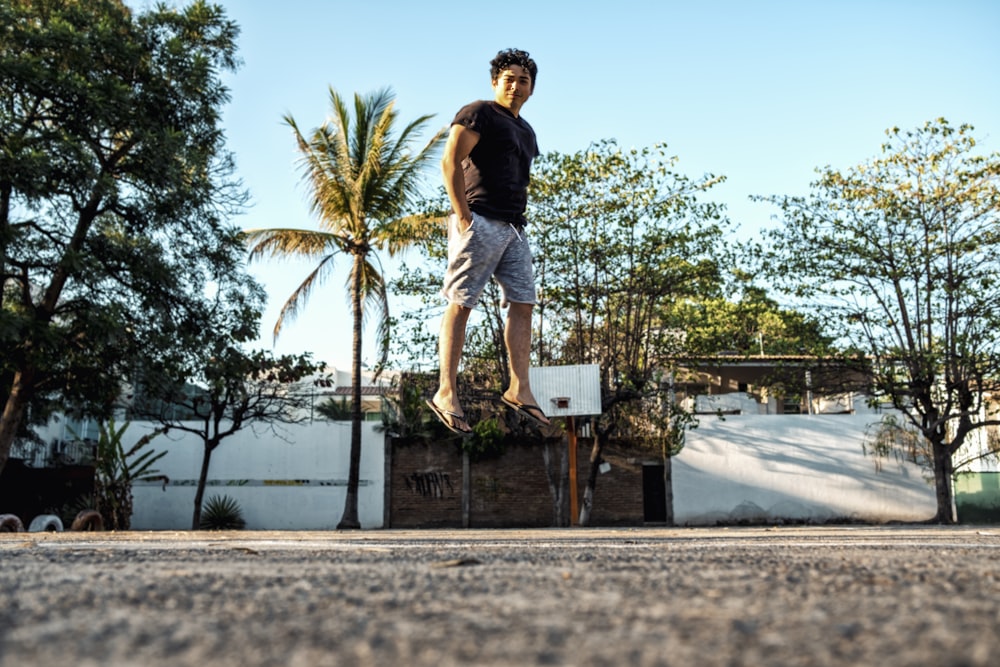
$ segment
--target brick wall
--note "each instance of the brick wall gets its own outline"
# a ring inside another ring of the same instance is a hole
[[[502,456],[470,463],[471,490],[470,527],[544,527],[554,525],[554,505],[546,475],[542,444],[509,444]],[[558,476],[559,464],[559,443],[549,444],[552,459],[550,463]]]
[[[642,463],[636,461],[636,454],[622,451],[608,445],[602,455],[603,459],[612,466],[608,473],[598,475],[591,518],[591,526],[643,525],[643,494]],[[588,441],[585,447],[581,446],[578,456],[580,495],[581,503],[589,469],[589,460],[592,444]],[[653,458],[647,454],[639,458]]]
[[[388,527],[462,527],[462,453],[452,440],[434,443],[394,441],[390,445]],[[503,455],[469,463],[469,527],[544,527],[554,525],[555,510],[546,472],[542,444],[513,442],[507,445]],[[611,471],[598,477],[591,520],[593,526],[624,525],[641,525],[643,520],[642,467],[624,453],[609,447],[604,453],[604,460],[611,464]],[[589,458],[593,442],[581,439],[578,443],[577,465],[578,491],[581,502],[589,470]],[[563,441],[550,444],[550,464],[556,477],[559,472],[561,449],[567,444]]]
[[[396,528],[415,527],[462,527],[462,455],[456,444],[449,442],[430,443],[423,441],[410,441],[393,439],[390,443],[388,468],[391,479],[386,481],[389,488],[389,508],[388,527]]]

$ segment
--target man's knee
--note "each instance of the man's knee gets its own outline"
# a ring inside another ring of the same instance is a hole
[[[461,304],[456,302],[451,302],[453,303],[449,303],[448,308],[454,316],[463,317],[468,317],[471,312],[472,312],[472,308]]]
[[[464,326],[472,312],[472,308],[453,302],[446,307],[443,320],[444,326]]]
[[[531,303],[514,302],[510,302],[509,307],[509,317],[522,316],[530,316],[535,305]]]

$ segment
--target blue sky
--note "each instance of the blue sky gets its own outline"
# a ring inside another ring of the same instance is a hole
[[[254,205],[239,222],[243,227],[315,227],[296,165],[295,145],[281,117],[290,113],[305,130],[321,124],[329,113],[328,86],[347,96],[391,86],[403,121],[434,113],[432,127],[445,126],[462,104],[491,95],[487,63],[500,48],[527,49],[540,65],[536,91],[522,113],[536,130],[542,151],[576,152],[597,139],[614,138],[625,147],[665,142],[680,160],[677,170],[693,177],[709,172],[728,177],[710,196],[726,205],[741,234],[751,235],[771,222],[772,207],[747,201],[750,195],[805,194],[818,166],[848,167],[877,155],[888,127],[913,128],[942,115],[954,124],[972,123],[985,150],[1000,152],[1000,0],[781,0],[633,1],[602,2],[547,0],[519,3],[382,0],[217,0],[241,26],[240,50],[244,66],[227,80],[233,95],[225,114],[226,136]],[[284,330],[274,350],[279,353],[312,351],[315,357],[346,370],[350,361],[350,316],[343,285],[348,262],[344,259],[340,275],[315,293],[298,319]],[[270,262],[252,267],[270,294],[259,345],[271,347],[270,331],[280,306],[312,267],[308,264]],[[428,184],[438,185],[440,174],[428,172]],[[369,338],[364,358],[375,357]]]

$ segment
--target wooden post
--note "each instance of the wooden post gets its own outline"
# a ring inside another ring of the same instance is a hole
[[[578,525],[578,516],[579,512],[578,505],[577,462],[577,437],[574,416],[568,416],[567,421],[569,465],[570,507],[569,525]]]

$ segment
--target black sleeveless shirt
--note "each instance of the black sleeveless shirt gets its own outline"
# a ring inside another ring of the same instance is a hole
[[[522,227],[527,223],[524,214],[526,206],[531,163],[539,153],[534,132],[528,123],[494,101],[476,101],[462,108],[456,115],[452,124],[459,124],[479,134],[479,141],[463,164],[467,200],[471,210],[483,216],[504,221]]]

